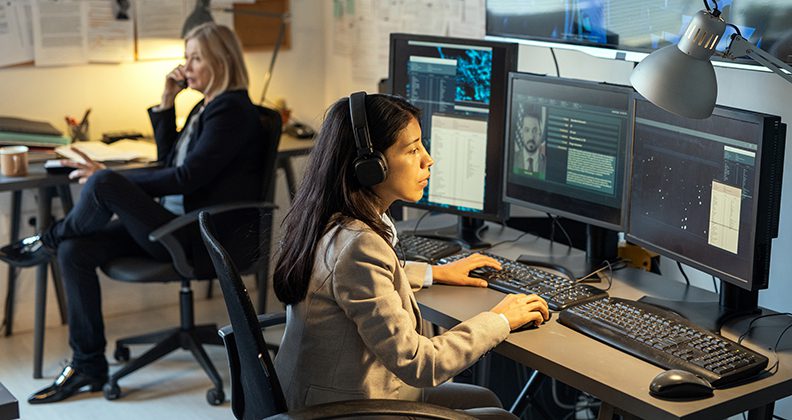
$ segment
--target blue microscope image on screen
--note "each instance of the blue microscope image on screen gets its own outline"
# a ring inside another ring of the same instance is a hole
[[[477,102],[489,105],[491,88],[492,58],[492,51],[472,50],[465,50],[463,55],[450,54],[443,51],[443,48],[438,48],[438,53],[441,58],[455,59],[457,62],[456,83],[455,100],[462,102]]]

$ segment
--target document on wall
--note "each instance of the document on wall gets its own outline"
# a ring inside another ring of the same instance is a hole
[[[38,0],[32,2],[32,21],[35,65],[40,66],[69,65],[87,63],[87,3],[80,1],[74,1],[62,0],[58,1],[48,0]]]
[[[478,39],[483,39],[486,33],[485,16],[485,0],[449,0],[449,24],[448,35],[452,37],[456,37]]]
[[[105,0],[88,0],[87,19],[88,30],[87,34],[88,58],[89,62],[112,63],[129,62],[134,61],[134,21],[130,19],[121,20],[117,19],[113,7],[113,3]]]
[[[402,16],[404,21],[402,31],[409,33],[445,36],[447,32],[448,25],[447,14],[449,6],[447,0],[427,0],[425,1],[411,1],[407,3],[403,9],[404,11]]]
[[[33,37],[32,30],[31,5],[29,0],[16,0],[12,1],[4,1],[0,2],[0,52],[0,67],[29,62],[33,61],[34,57]]]
[[[136,0],[135,5],[137,28],[137,60],[170,59],[184,57],[184,42],[181,37],[183,26],[188,12],[192,11],[195,1],[184,1]]]
[[[352,36],[356,34],[354,30],[354,10],[355,0],[333,0],[333,51],[335,55],[340,56],[347,57],[351,55],[353,42]]]

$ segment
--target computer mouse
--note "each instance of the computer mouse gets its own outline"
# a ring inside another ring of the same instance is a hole
[[[531,322],[529,322],[511,331],[511,333],[512,333],[531,330],[537,329],[538,327],[535,323]],[[549,312],[549,316],[547,320],[546,320],[541,324],[543,325],[550,321],[552,318],[553,312]]]
[[[676,369],[671,369],[657,375],[652,381],[650,385],[650,395],[663,399],[680,399],[691,400],[709,397],[713,395],[713,388],[707,380],[701,378],[690,372]]]

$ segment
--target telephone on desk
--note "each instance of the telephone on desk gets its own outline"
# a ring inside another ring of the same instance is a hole
[[[309,139],[313,138],[316,134],[314,130],[310,127],[308,125],[297,122],[292,122],[284,127],[283,131],[288,135],[300,139]]]

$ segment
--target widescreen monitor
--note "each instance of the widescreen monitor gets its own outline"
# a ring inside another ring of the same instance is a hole
[[[391,34],[389,78],[392,93],[402,96],[421,109],[422,140],[435,162],[429,182],[420,201],[405,204],[433,211],[447,212],[461,216],[460,228],[467,226],[475,230],[482,220],[504,220],[508,215],[508,207],[502,203],[502,163],[505,115],[505,100],[508,73],[517,69],[517,44],[405,34]],[[468,237],[465,241],[476,241]]]
[[[612,58],[639,60],[641,55],[630,52],[649,53],[664,46],[677,43],[695,13],[705,8],[701,0],[675,0],[653,1],[627,0],[565,1],[555,0],[486,0],[486,35],[502,38],[522,39],[541,45],[553,42],[556,46],[579,48],[594,55]],[[792,19],[792,3],[787,0],[719,0],[717,4],[725,20],[736,25],[746,39],[783,61],[792,64],[792,34],[789,23]],[[728,28],[717,47],[722,52],[728,43],[732,28]],[[739,61],[746,63],[754,63],[748,59]]]
[[[622,231],[625,225],[626,192],[629,158],[631,109],[630,98],[633,91],[630,87],[522,73],[511,73],[509,80],[507,119],[507,146],[505,154],[506,171],[504,193],[505,201],[611,230]]]
[[[632,182],[627,240],[708,273],[722,281],[722,306],[732,306],[725,295],[749,297],[743,304],[750,307],[730,309],[756,309],[756,291],[768,287],[772,238],[777,238],[785,138],[785,126],[777,116],[718,106],[710,118],[702,120],[680,117],[661,109],[635,94],[634,155],[632,169]]]

